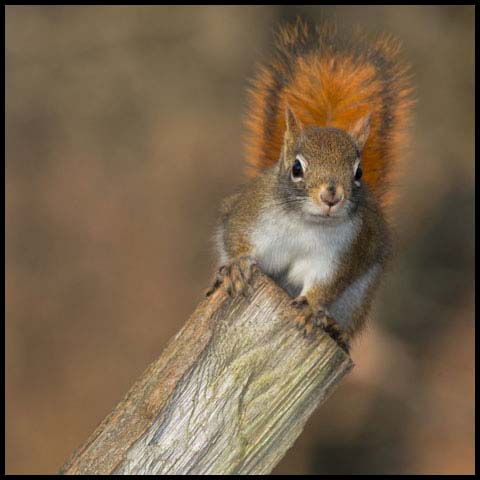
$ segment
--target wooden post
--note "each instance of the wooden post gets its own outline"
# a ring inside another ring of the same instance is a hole
[[[292,321],[301,314],[289,305],[291,300],[277,285],[260,273],[255,273],[252,296],[231,298],[221,289],[202,301],[183,328],[169,343],[161,355],[132,387],[125,397],[62,468],[62,474],[269,474],[300,434],[307,419],[353,366],[350,358],[324,331],[318,331],[313,338],[305,338]]]

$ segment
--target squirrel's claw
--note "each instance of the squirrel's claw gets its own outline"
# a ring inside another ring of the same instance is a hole
[[[307,298],[304,296],[298,296],[300,297],[296,297],[291,303],[292,306],[298,309],[302,309],[308,306],[309,306]]]
[[[335,320],[329,313],[326,309],[318,309],[314,316],[314,320],[315,324],[323,329],[332,339],[336,341],[339,346],[347,353],[349,353],[349,338],[346,332]]]
[[[306,313],[300,317],[295,317],[294,321],[296,326],[302,333],[305,338],[311,338],[316,326],[312,319],[312,313]]]
[[[313,317],[313,313],[311,308],[305,296],[299,296],[294,299],[290,304],[296,309],[302,311],[302,315],[300,317],[296,316],[294,320],[296,327],[303,333],[304,337],[311,337],[313,330],[314,332],[315,323],[312,321]]]
[[[252,289],[251,285],[253,277],[253,274],[258,267],[251,257],[240,257],[238,260],[231,262],[220,267],[220,268],[216,274],[212,286],[207,290],[205,294],[207,297],[214,293],[221,285],[232,298],[238,295],[248,296],[252,293]]]
[[[337,343],[345,352],[349,353],[349,337],[343,328],[338,325],[338,324],[325,308],[321,308],[314,311],[309,304],[307,299],[305,296],[301,296],[294,299],[290,304],[295,308],[303,310],[303,315],[300,317],[295,317],[295,323],[298,329],[302,331],[305,337],[311,337],[316,328],[321,328],[334,339]]]
[[[226,270],[227,266],[225,265],[221,266],[215,274],[215,277],[213,282],[211,286],[206,290],[205,295],[207,297],[211,296],[218,288],[218,287],[224,283],[224,280],[226,276]]]

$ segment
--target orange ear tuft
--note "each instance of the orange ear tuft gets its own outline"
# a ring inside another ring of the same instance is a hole
[[[302,129],[302,125],[295,115],[293,111],[287,103],[285,110],[286,125],[285,136],[286,140],[292,140],[296,138],[300,135]]]
[[[348,133],[352,136],[355,141],[360,152],[362,152],[370,132],[370,121],[372,115],[368,114],[363,116],[353,124]]]

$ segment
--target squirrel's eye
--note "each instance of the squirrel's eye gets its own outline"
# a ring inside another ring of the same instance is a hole
[[[358,166],[355,173],[355,180],[358,181],[361,179],[362,175],[362,170],[360,166]]]
[[[296,159],[292,167],[292,179],[297,181],[303,178],[303,174],[304,174],[302,163],[297,159]]]

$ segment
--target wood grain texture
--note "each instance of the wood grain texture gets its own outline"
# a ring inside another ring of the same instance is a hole
[[[183,328],[169,343],[158,359],[150,366],[108,417],[102,422],[87,441],[62,468],[61,474],[266,474],[273,469],[300,434],[309,416],[354,365],[350,358],[324,331],[317,331],[312,338],[305,338],[292,321],[301,314],[290,306],[291,299],[267,277],[256,272],[253,287],[253,295],[231,299],[221,288],[209,298],[202,301]]]

